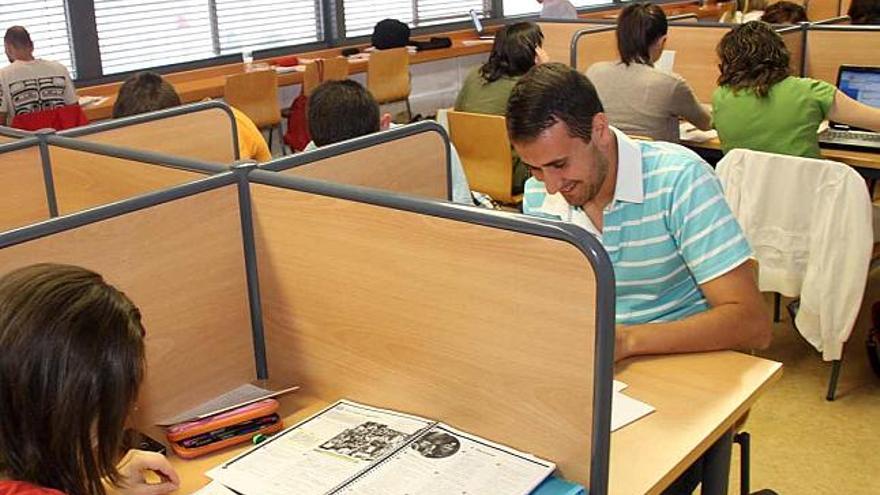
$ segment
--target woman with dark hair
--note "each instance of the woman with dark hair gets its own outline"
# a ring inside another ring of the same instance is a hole
[[[847,14],[851,19],[852,25],[880,25],[880,0],[852,0],[849,7]]]
[[[719,86],[713,96],[714,122],[720,138],[722,151],[738,148],[814,158],[821,158],[817,135],[818,126],[827,119],[861,128],[880,131],[880,109],[864,105],[852,99],[828,82],[792,76],[789,65],[790,55],[781,37],[766,23],[754,21],[733,28],[723,37],[717,48],[720,64]]]
[[[0,278],[0,450],[0,495],[104,495],[109,490],[128,495],[158,495],[176,490],[179,484],[176,473],[165,458],[158,454],[132,450],[122,457],[123,429],[136,401],[138,389],[144,375],[145,355],[140,313],[126,296],[104,281],[99,274],[69,265],[38,264],[16,270]],[[143,470],[156,471],[167,480],[158,484],[146,484]]]
[[[596,88],[610,123],[626,133],[671,142],[679,142],[679,119],[683,118],[702,130],[711,129],[711,115],[699,102],[687,82],[681,76],[653,67],[663,52],[667,37],[667,19],[662,9],[652,3],[635,3],[625,7],[618,17],[616,34],[620,60],[599,62],[589,67],[586,74]]]
[[[469,73],[464,82],[455,104],[455,111],[500,115],[505,115],[509,96],[516,82],[535,65],[546,62],[548,58],[542,47],[544,36],[539,26],[528,21],[512,24],[497,32],[488,61],[478,68]],[[514,160],[514,192],[521,192],[523,184],[528,177],[528,170],[515,155]]]

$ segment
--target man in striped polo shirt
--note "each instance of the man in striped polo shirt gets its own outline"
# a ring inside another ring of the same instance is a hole
[[[612,262],[616,280],[616,331],[615,360],[641,354],[658,354],[767,347],[771,337],[769,318],[748,262],[752,252],[722,194],[721,187],[711,168],[693,152],[675,144],[632,140],[609,125],[596,91],[586,76],[562,64],[543,64],[532,69],[515,85],[508,103],[507,124],[512,144],[533,175],[525,184],[523,211],[527,214],[571,222],[588,230],[600,239]],[[729,435],[713,449],[721,455],[706,456],[716,464],[711,467],[698,461],[698,467],[716,473],[712,476],[693,468],[668,493],[687,493],[703,478],[702,494],[726,493],[730,446]]]

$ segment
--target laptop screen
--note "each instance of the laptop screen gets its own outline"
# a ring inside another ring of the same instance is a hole
[[[863,104],[878,108],[880,108],[880,67],[874,68],[862,67],[858,68],[846,67],[841,67],[838,80],[838,88],[844,93]]]

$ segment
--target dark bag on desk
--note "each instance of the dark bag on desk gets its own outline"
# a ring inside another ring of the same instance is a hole
[[[437,49],[450,48],[452,45],[451,39],[448,37],[432,37],[427,41],[411,41],[410,45],[416,46],[417,50],[419,51]]]

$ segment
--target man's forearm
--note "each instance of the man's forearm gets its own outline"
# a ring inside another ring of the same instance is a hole
[[[746,349],[765,348],[770,343],[770,326],[766,316],[766,312],[745,304],[734,303],[721,305],[678,321],[645,324],[617,327],[616,350],[615,354],[618,360],[635,355],[681,353],[733,349]]]

